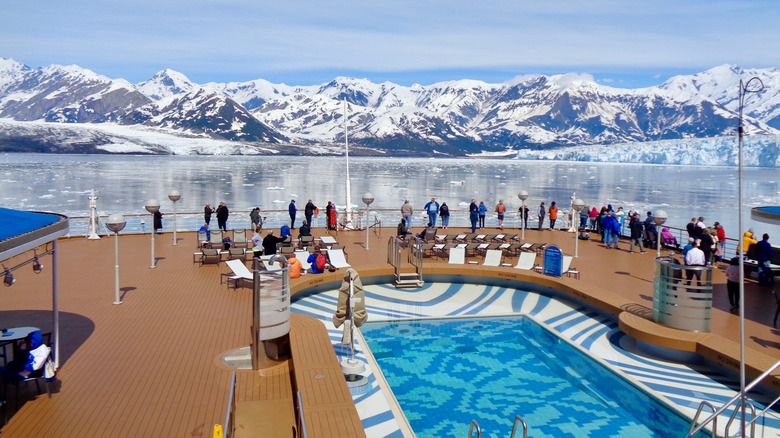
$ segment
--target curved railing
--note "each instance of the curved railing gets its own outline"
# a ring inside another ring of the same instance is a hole
[[[655,274],[653,304],[653,321],[666,326],[683,330],[698,332],[709,332],[710,328],[712,301],[712,266],[689,266],[681,264],[672,256],[655,258]]]

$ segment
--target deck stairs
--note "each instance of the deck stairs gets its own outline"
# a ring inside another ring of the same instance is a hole
[[[387,257],[388,263],[394,267],[395,279],[394,285],[398,288],[420,288],[424,283],[422,273],[422,253],[419,251],[409,251],[408,261],[415,267],[415,272],[402,272],[402,255],[404,246],[413,245],[419,246],[421,241],[416,237],[412,236],[407,240],[403,241],[396,236],[391,236],[388,241],[388,253]]]

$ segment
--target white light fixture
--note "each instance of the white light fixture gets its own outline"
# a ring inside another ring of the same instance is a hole
[[[159,211],[160,203],[156,199],[152,199],[146,202],[145,209],[152,215],[151,237],[151,261],[150,268],[156,268],[156,262],[154,254],[154,237],[155,233],[154,220],[154,214]]]
[[[525,237],[525,230],[526,226],[525,225],[527,221],[527,215],[525,211],[525,201],[529,198],[529,193],[524,190],[519,191],[517,196],[521,201],[520,211],[521,223],[522,233],[521,240],[524,241]]]
[[[575,197],[572,202],[572,223],[575,224],[579,219],[579,211],[583,208],[585,204],[583,200]],[[578,251],[579,231],[580,225],[574,225],[575,231],[575,252],[574,257],[577,258],[578,256]]]
[[[177,236],[176,215],[176,202],[182,198],[180,192],[174,189],[168,195],[169,199],[173,202],[173,245],[177,245]]]
[[[111,214],[106,221],[107,228],[115,234],[114,238],[115,242],[115,300],[113,304],[121,304],[122,302],[120,297],[119,278],[118,240],[118,234],[126,225],[126,219],[120,214]]]
[[[371,203],[373,203],[375,198],[371,192],[367,192],[363,195],[362,200],[366,205],[366,241],[365,250],[369,251],[369,207]]]

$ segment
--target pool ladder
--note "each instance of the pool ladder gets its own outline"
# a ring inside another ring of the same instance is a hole
[[[523,438],[527,438],[528,429],[525,421],[520,415],[516,415],[514,422],[513,428],[511,433],[510,438],[514,438],[515,434],[517,430],[518,423],[521,423],[523,428]],[[468,433],[467,438],[471,438],[475,427],[477,432],[477,438],[481,438],[481,429],[479,425],[476,420],[471,420]]]

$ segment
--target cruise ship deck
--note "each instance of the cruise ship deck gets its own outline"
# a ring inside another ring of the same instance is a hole
[[[155,236],[156,268],[151,269],[150,235],[119,235],[121,304],[114,305],[114,241],[106,236],[97,241],[80,238],[61,239],[58,245],[58,272],[61,339],[59,369],[51,398],[38,394],[33,383],[21,391],[17,411],[11,402],[5,407],[9,420],[0,431],[1,435],[46,437],[109,436],[210,437],[215,424],[223,424],[227,410],[232,370],[219,363],[222,354],[251,344],[251,288],[228,289],[219,279],[230,270],[222,263],[218,265],[192,263],[197,240],[195,233],[178,233],[179,245],[172,245],[172,233]],[[580,242],[574,265],[581,273],[580,279],[568,278],[555,279],[533,272],[519,272],[509,267],[486,268],[477,264],[452,267],[445,259],[425,258],[425,273],[464,274],[505,278],[554,285],[578,300],[620,318],[620,328],[630,335],[666,347],[692,349],[727,367],[738,367],[739,317],[730,311],[723,270],[715,269],[711,334],[688,334],[654,325],[648,319],[652,313],[654,250],[644,254],[629,254],[623,241],[620,250],[608,250],[596,240]],[[299,373],[331,367],[336,360],[330,340],[305,316],[294,316],[291,336],[293,359],[258,373],[238,372],[238,401],[290,400],[293,396],[293,386],[308,387],[310,401],[332,406],[342,414],[318,415],[318,407],[306,416],[308,437],[357,436],[363,432],[354,408],[345,402],[346,384],[319,388]],[[14,271],[15,283],[0,293],[0,327],[38,326],[43,332],[51,331],[51,258],[45,258],[43,273],[35,274],[31,268]],[[748,372],[756,376],[780,359],[780,332],[772,326],[777,306],[772,290],[747,279],[745,320]],[[381,237],[371,234],[370,251],[365,250],[365,231],[339,232],[336,240],[345,247],[349,263],[364,276],[387,275],[392,271],[387,262],[387,240],[394,230],[386,228]],[[562,231],[525,231],[526,241],[559,245],[565,254],[574,254],[573,234]],[[342,272],[308,275],[293,281],[293,292],[318,284],[341,281]],[[313,229],[315,237],[325,233],[324,228]],[[770,383],[777,390],[777,375]],[[465,231],[452,228],[449,235]]]

